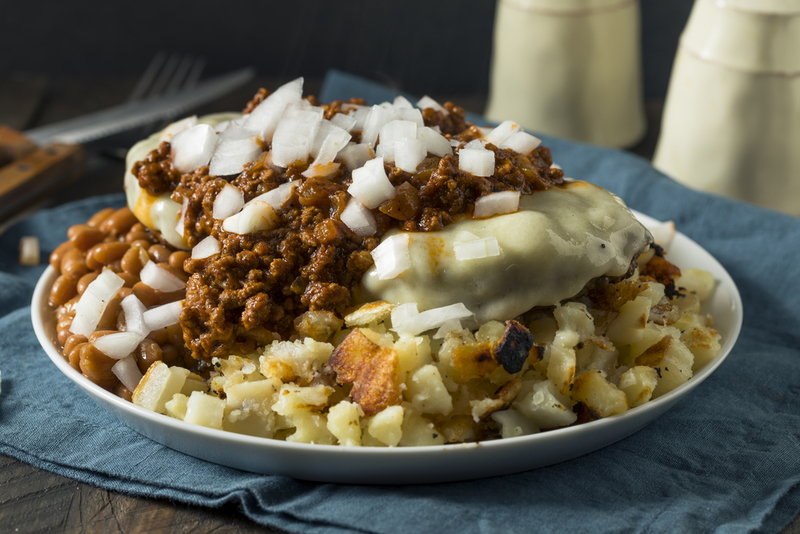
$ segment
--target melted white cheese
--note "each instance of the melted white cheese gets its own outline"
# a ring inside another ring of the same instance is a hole
[[[185,240],[176,232],[176,228],[180,214],[181,204],[174,202],[170,197],[170,193],[165,193],[157,196],[151,195],[145,190],[139,186],[138,180],[131,172],[134,163],[144,159],[148,153],[159,146],[161,133],[159,132],[135,144],[129,151],[126,157],[126,171],[124,179],[124,187],[128,205],[139,221],[146,226],[161,233],[164,238],[172,245],[178,248],[185,249],[189,248]],[[241,116],[234,113],[221,113],[201,117],[198,122],[212,125]]]
[[[652,241],[650,234],[616,196],[601,188],[585,182],[571,181],[567,185],[520,197],[520,211],[485,219],[463,219],[436,232],[409,232],[411,267],[395,279],[380,280],[372,267],[364,277],[361,284],[366,293],[362,298],[387,300],[394,303],[417,302],[420,311],[462,302],[474,313],[479,322],[513,318],[536,306],[554,305],[579,293],[591,279],[601,276],[620,276],[626,273],[633,258]],[[482,238],[495,236],[502,251],[500,255],[465,261],[456,260],[453,245],[463,230]]]

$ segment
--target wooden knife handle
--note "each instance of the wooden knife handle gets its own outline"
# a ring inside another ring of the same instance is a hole
[[[75,145],[55,144],[42,148],[34,146],[25,148],[23,142],[10,150],[18,150],[22,146],[23,156],[0,168],[0,220],[6,219],[35,201],[74,179],[84,170],[85,152],[83,147]]]

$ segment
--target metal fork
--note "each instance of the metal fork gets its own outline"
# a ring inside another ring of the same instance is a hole
[[[177,53],[168,54],[161,50],[152,59],[127,98],[126,102],[134,102],[153,98],[174,93],[181,89],[194,87],[198,83],[207,60],[201,56],[182,55]],[[157,122],[140,127],[132,137],[136,139],[140,139],[165,126],[165,122]],[[123,147],[114,147],[102,151],[103,154],[117,159],[124,159],[128,149]]]

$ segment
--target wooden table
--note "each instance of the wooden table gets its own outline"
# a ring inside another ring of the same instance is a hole
[[[274,533],[283,531],[262,527],[249,520],[233,504],[214,510],[156,499],[133,497],[101,489],[45,471],[0,454],[0,532],[96,532],[106,534],[121,532],[159,532],[170,533],[204,531],[235,533]],[[51,81],[41,76],[26,75],[0,79],[0,123],[22,130],[58,121],[114,105],[122,101],[135,84],[136,79],[80,79]],[[102,154],[110,151],[89,151],[86,171],[70,186],[30,207],[27,212],[95,195],[120,192],[124,167],[122,160]],[[259,78],[233,93],[199,109],[198,113],[241,109],[259,87],[276,88],[281,80]],[[653,154],[660,125],[662,101],[647,101],[649,125],[647,137],[630,151],[649,159]],[[485,102],[484,95],[431,95],[442,101],[449,99],[471,111],[482,112]],[[782,534],[800,534],[800,515],[784,530]],[[321,80],[306,80],[306,93],[317,94]]]

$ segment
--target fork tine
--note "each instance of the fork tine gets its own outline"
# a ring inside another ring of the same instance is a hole
[[[180,63],[180,55],[176,53],[172,53],[164,65],[160,73],[152,85],[147,95],[148,98],[163,94]]]
[[[201,56],[197,58],[193,64],[184,84],[184,87],[192,87],[196,86],[200,78],[206,64],[206,58]]]
[[[130,94],[127,99],[128,102],[134,102],[143,99],[147,93],[162,66],[166,59],[166,53],[160,50],[153,58]]]
[[[170,94],[175,93],[183,84],[194,62],[193,56],[185,56],[180,62],[174,72],[165,89],[164,94]]]

